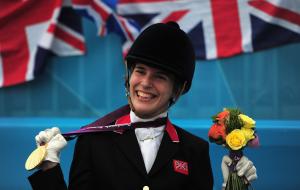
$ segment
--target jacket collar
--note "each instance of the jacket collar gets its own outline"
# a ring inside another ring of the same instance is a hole
[[[167,133],[172,142],[176,143],[180,142],[179,137],[177,133],[176,129],[170,121],[168,117],[166,125],[165,130]],[[116,120],[116,124],[122,124],[131,123],[131,119],[130,114],[126,114],[128,115],[125,115]],[[116,131],[114,132],[121,133],[121,134],[125,131]]]

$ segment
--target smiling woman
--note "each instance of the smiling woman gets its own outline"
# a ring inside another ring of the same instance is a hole
[[[138,63],[134,68],[132,73],[130,77],[130,96],[132,104],[134,110],[136,115],[142,118],[150,118],[155,116],[167,110],[172,100],[177,93],[173,91],[174,87],[174,76],[163,71],[159,69],[153,68],[143,64]]]
[[[78,138],[75,147],[74,155],[69,176],[69,186],[67,187],[61,170],[59,154],[66,143],[58,128],[47,129],[39,133],[35,139],[39,147],[44,145],[47,152],[43,162],[37,167],[41,169],[29,177],[33,189],[54,190],[74,189],[85,190],[94,189],[127,190],[149,189],[154,190],[192,190],[196,189],[207,190],[213,190],[213,179],[209,151],[208,142],[171,123],[168,117],[168,111],[171,105],[175,104],[179,97],[190,90],[195,68],[195,55],[192,43],[186,33],[182,31],[177,23],[173,22],[154,24],[145,29],[134,42],[126,57],[126,68],[129,73],[125,79],[127,95],[129,105],[123,107],[105,116],[86,126],[96,128],[100,126],[129,124],[129,126],[136,126],[129,129],[109,131],[104,132],[99,130],[94,133],[86,133]],[[250,165],[248,161],[244,166]]]

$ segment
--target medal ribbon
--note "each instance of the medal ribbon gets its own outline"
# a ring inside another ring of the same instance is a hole
[[[137,128],[141,128],[158,127],[166,124],[167,121],[167,117],[163,117],[165,118],[159,118],[155,120],[146,122],[138,122],[122,124],[105,125],[101,126],[90,126],[84,127],[78,130],[77,130],[62,134],[67,141],[71,140],[75,138],[80,135],[90,133],[95,133],[109,131],[127,130],[131,130]]]

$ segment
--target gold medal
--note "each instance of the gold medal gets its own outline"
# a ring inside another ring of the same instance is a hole
[[[35,168],[39,165],[40,165],[42,161],[43,161],[46,156],[47,153],[46,150],[47,145],[43,145],[38,147],[37,147],[30,155],[26,161],[25,165],[25,169],[27,170],[31,170]]]

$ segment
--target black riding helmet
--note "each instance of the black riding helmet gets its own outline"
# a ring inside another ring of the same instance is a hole
[[[183,83],[186,83],[184,88],[182,92],[183,94],[189,91],[192,81],[194,73],[195,65],[195,54],[193,46],[189,38],[185,32],[181,30],[178,24],[174,22],[169,22],[167,23],[160,23],[154,24],[145,29],[138,37],[134,42],[129,51],[125,59],[129,68],[134,64],[138,62],[163,69],[172,73]]]

